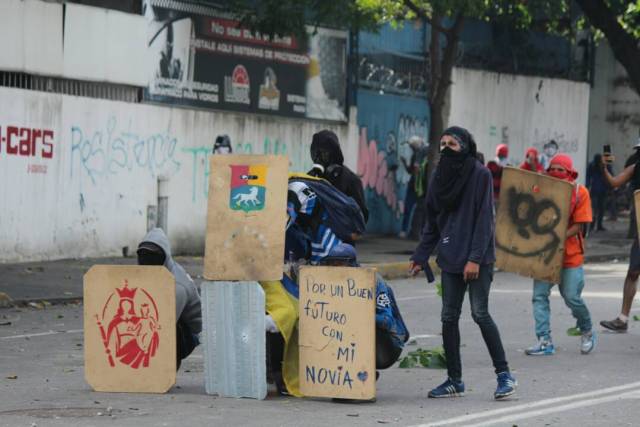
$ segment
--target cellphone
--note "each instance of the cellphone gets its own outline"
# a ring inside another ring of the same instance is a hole
[[[611,153],[611,146],[607,144],[603,146],[603,154],[608,155],[612,154]]]

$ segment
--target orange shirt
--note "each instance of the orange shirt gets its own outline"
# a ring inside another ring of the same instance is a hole
[[[573,268],[581,266],[584,262],[584,244],[582,234],[580,233],[567,238],[565,244],[563,268]],[[592,213],[590,195],[586,187],[579,185],[578,188],[577,202],[569,221],[569,226],[578,223],[590,223],[592,220]]]

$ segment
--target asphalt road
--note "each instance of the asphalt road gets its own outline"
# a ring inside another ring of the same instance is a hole
[[[598,325],[599,343],[593,354],[584,356],[579,353],[579,337],[567,336],[566,329],[576,324],[556,291],[552,297],[552,325],[557,352],[553,357],[528,357],[522,351],[535,341],[531,308],[531,280],[497,272],[491,298],[491,311],[500,329],[511,367],[520,384],[516,397],[506,401],[494,402],[495,377],[478,328],[473,322],[466,301],[461,322],[464,379],[468,391],[464,398],[437,400],[426,399],[429,389],[445,379],[445,370],[391,368],[383,372],[378,382],[376,403],[356,404],[337,404],[323,399],[300,399],[279,397],[271,393],[266,400],[232,399],[206,395],[204,391],[202,354],[200,348],[182,365],[175,388],[165,395],[93,393],[83,379],[82,306],[55,306],[42,309],[0,309],[0,426],[171,426],[186,425],[325,426],[358,425],[531,426],[609,426],[639,425],[640,415],[640,322],[633,322],[627,334],[604,333]],[[440,299],[433,288],[421,279],[391,281],[406,323],[418,343],[406,347],[405,351],[440,345]],[[584,294],[595,324],[616,315],[620,308],[622,283],[626,266],[622,264],[592,264],[587,267],[587,282]],[[636,307],[640,316],[640,303]]]

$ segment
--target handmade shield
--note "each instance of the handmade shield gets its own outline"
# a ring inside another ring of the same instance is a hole
[[[211,157],[204,273],[205,279],[218,281],[229,280],[279,280],[282,276],[286,218],[286,202],[288,181],[288,160],[286,156],[220,155]]]
[[[370,269],[345,267],[303,267],[300,271],[299,282],[300,286],[299,313],[300,390],[306,396],[359,399],[370,399],[375,397],[376,390],[375,381],[376,372],[375,359],[375,305],[376,291],[374,270]]]
[[[267,396],[265,317],[265,293],[257,282],[204,282],[201,285],[202,297],[203,330],[201,334],[204,346],[204,372],[206,393],[230,397],[249,397],[262,400]]]
[[[96,265],[84,275],[84,329],[85,379],[95,391],[110,392],[139,392],[162,393],[168,391],[176,381],[176,340],[175,283],[173,275],[163,266],[118,266]]]
[[[503,171],[496,223],[496,243],[497,267],[502,270],[553,283],[559,283],[563,264],[565,238],[569,221],[572,192],[576,188],[571,183],[544,175],[506,166]]]

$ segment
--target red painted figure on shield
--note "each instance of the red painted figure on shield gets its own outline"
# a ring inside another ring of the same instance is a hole
[[[121,363],[136,369],[149,366],[150,359],[155,356],[159,343],[159,328],[157,306],[150,294],[141,288],[129,288],[127,279],[123,287],[115,290],[120,300],[114,300],[115,292],[109,296],[102,311],[102,319],[96,316],[109,362],[112,367],[116,366],[112,354]],[[110,319],[105,335],[102,321]]]

